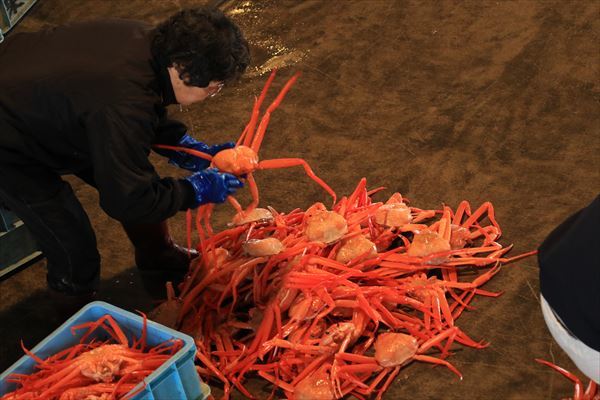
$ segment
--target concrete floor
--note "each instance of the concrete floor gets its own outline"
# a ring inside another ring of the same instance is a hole
[[[303,157],[341,196],[350,192],[362,176],[367,177],[371,187],[383,185],[410,198],[416,207],[435,207],[444,202],[454,208],[463,198],[476,205],[489,200],[495,205],[497,218],[504,231],[502,244],[514,243],[513,255],[536,248],[554,226],[597,196],[600,180],[600,38],[600,1],[332,1],[227,1],[220,4],[242,27],[253,48],[253,66],[238,86],[229,88],[211,100],[183,111],[173,108],[172,113],[188,124],[194,136],[212,144],[236,138],[246,123],[254,99],[272,66],[282,67],[276,86],[297,71],[303,71],[302,77],[273,116],[261,153],[262,158]],[[458,323],[471,337],[492,342],[486,350],[463,349],[449,359],[465,375],[460,382],[447,370],[414,363],[404,369],[384,398],[446,399],[483,398],[522,399],[554,399],[572,394],[572,385],[552,370],[537,364],[533,358],[545,358],[583,376],[554,342],[545,327],[538,303],[538,269],[534,257],[504,269],[485,289],[506,291],[499,299],[482,298],[475,301],[477,309],[462,316]],[[47,301],[42,261],[0,283],[0,372],[21,356],[20,338],[31,348],[67,318]],[[99,298],[128,309],[151,310],[155,304],[141,289],[130,246],[118,223],[101,212],[94,190],[69,177],[96,229],[103,265],[103,291]],[[23,31],[95,17],[127,17],[156,22],[177,10],[203,1],[157,1],[45,0],[36,5],[17,29]],[[326,200],[327,196],[298,169],[267,171],[257,175],[263,203],[284,211]],[[183,214],[171,219],[172,234],[182,243],[184,239]],[[181,174],[156,156],[155,164],[162,175]],[[225,205],[216,211],[217,226],[233,215]]]

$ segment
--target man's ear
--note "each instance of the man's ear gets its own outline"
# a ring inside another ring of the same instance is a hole
[[[175,67],[167,67],[172,87],[175,93],[176,99],[178,96],[178,94],[182,87],[185,86],[184,82],[180,79],[179,74],[179,73]]]

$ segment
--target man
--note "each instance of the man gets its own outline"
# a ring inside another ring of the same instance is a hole
[[[589,205],[571,216],[554,229],[541,245],[538,252],[540,271],[541,307],[545,321],[553,337],[581,371],[600,385],[600,236],[598,232],[598,224],[600,220],[600,196],[597,196]]]
[[[180,12],[155,28],[138,21],[114,20],[86,22],[35,33],[12,34],[0,46],[0,199],[21,218],[38,242],[47,259],[47,281],[50,288],[67,295],[83,295],[96,292],[99,282],[100,259],[93,230],[87,216],[68,183],[60,178],[65,174],[74,174],[98,189],[101,208],[110,216],[120,221],[135,247],[136,264],[145,273],[182,277],[189,265],[189,253],[172,242],[165,220],[178,212],[209,202],[221,202],[243,185],[236,177],[207,168],[209,162],[177,152],[159,151],[173,163],[192,172],[186,179],[160,178],[147,158],[154,144],[168,144],[186,147],[214,154],[234,143],[212,146],[198,142],[188,135],[183,124],[167,118],[166,105],[173,104],[189,105],[213,96],[226,84],[233,81],[243,73],[249,62],[248,45],[238,27],[216,9],[197,8]]]

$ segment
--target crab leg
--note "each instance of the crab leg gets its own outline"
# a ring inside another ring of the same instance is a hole
[[[306,161],[302,159],[298,158],[281,158],[283,159],[264,160],[259,162],[257,169],[261,170],[268,169],[285,168],[289,167],[302,166],[305,170],[308,176],[312,179],[317,183],[331,195],[333,199],[333,203],[335,204],[337,197],[334,191],[321,179],[314,173]]]
[[[467,228],[474,224],[478,220],[483,216],[487,210],[487,216],[491,223],[495,227],[500,231],[499,226],[495,219],[493,204],[489,202],[485,202],[460,226]]]
[[[471,215],[470,205],[468,201],[463,200],[459,205],[456,210],[452,223],[456,225],[461,225],[461,222],[465,214],[469,216]]]
[[[539,363],[548,366],[553,369],[557,371],[575,383],[575,390],[573,398],[576,400],[583,400],[583,386],[581,382],[578,377],[563,368],[556,365],[550,362],[540,359],[534,359]]]
[[[267,127],[270,120],[271,113],[278,107],[287,93],[291,88],[301,74],[302,73],[298,72],[291,78],[288,81],[282,89],[277,97],[269,107],[263,116],[259,125],[257,129],[256,134],[253,138],[250,146],[257,154],[259,150]]]
[[[251,193],[252,198],[252,202],[248,206],[244,212],[248,213],[252,211],[258,206],[259,202],[259,193],[257,185],[252,173],[248,173],[247,176],[248,185]]]
[[[270,86],[276,75],[277,69],[273,69],[267,81],[264,86],[258,99],[255,100],[254,106],[252,111],[251,118],[246,128],[238,140],[236,145],[244,144],[242,145],[250,147],[250,146],[254,137],[254,130],[259,117],[260,108],[265,98]]]

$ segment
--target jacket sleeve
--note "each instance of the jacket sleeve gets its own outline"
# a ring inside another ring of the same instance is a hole
[[[148,158],[157,126],[156,115],[149,111],[131,106],[106,106],[89,115],[86,122],[92,163],[100,199],[100,205],[107,214],[120,221],[134,223],[150,223],[159,222],[174,215],[181,210],[187,209],[193,201],[193,194],[186,181],[170,178],[160,178]]]
[[[158,125],[156,129],[156,134],[153,140],[153,144],[166,144],[173,145],[179,142],[179,140],[187,133],[187,126],[178,120],[168,118],[167,111],[163,106],[159,113]]]

